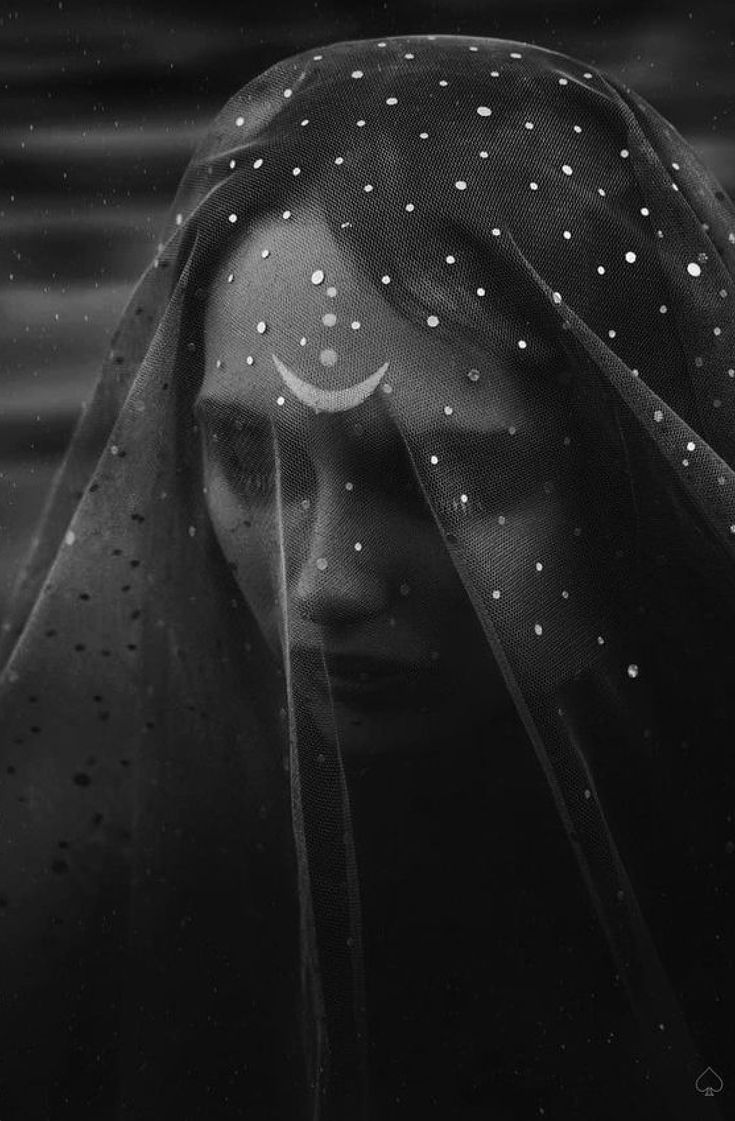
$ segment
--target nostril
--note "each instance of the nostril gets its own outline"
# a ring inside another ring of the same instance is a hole
[[[388,609],[390,591],[387,582],[358,562],[358,554],[350,549],[346,556],[316,557],[312,553],[303,565],[296,581],[293,596],[294,604],[299,613],[323,625],[344,625],[381,614]]]

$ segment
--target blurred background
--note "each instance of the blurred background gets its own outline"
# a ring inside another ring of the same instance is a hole
[[[484,35],[524,41],[560,51],[602,68],[643,94],[686,137],[730,194],[735,194],[735,13],[731,0],[601,0],[594,4],[584,0],[351,0],[274,0],[261,4],[159,0],[95,3],[84,0],[19,1],[18,10],[0,13],[0,81],[3,91],[0,137],[0,215],[3,229],[0,301],[0,620],[51,482],[97,374],[111,334],[136,281],[154,255],[163,218],[198,136],[225,101],[254,75],[287,55],[343,39],[429,33]]]

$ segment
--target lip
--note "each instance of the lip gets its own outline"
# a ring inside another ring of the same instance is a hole
[[[361,680],[400,675],[412,675],[426,671],[433,672],[439,667],[435,660],[429,661],[420,656],[386,657],[383,652],[366,653],[364,649],[360,651],[338,650],[325,650],[324,653],[330,678],[338,678],[342,680]],[[304,668],[321,663],[322,652],[320,647],[305,645],[293,645],[291,649],[291,658],[294,663]]]
[[[416,678],[414,674],[406,673],[384,674],[376,677],[364,679],[352,677],[343,677],[336,675],[330,675],[330,687],[335,697],[342,698],[376,695],[399,689],[405,692],[410,689]]]
[[[416,704],[424,694],[435,693],[440,673],[437,663],[361,654],[331,653],[325,652],[329,681],[329,688],[335,701],[367,708],[375,706],[382,710],[404,708],[409,704]],[[320,649],[301,646],[291,650],[297,659],[321,659]]]
[[[368,684],[378,683],[382,680],[403,678],[407,679],[417,672],[430,667],[415,666],[415,663],[380,657],[357,655],[328,655],[326,659],[330,677],[342,682],[356,682]]]
[[[364,669],[344,677],[337,673],[330,674],[330,687],[335,702],[357,707],[364,711],[374,708],[384,713],[393,710],[413,709],[428,698],[437,699],[437,681],[439,676],[436,666],[426,667],[378,659],[374,661],[374,673],[365,679],[359,675],[369,672]],[[347,659],[342,665],[354,665],[365,664],[368,659]]]

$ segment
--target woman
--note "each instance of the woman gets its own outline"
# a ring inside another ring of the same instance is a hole
[[[731,998],[731,711],[734,485],[733,206],[679,135],[630,89],[568,57],[523,44],[453,35],[336,44],[289,58],[248,84],[222,109],[185,172],[157,258],[137,287],[59,478],[10,619],[2,701],[6,779],[3,808],[4,1097],[24,1117],[233,1117],[293,1119],[711,1117],[726,1113]],[[707,1066],[726,1080],[718,1103],[702,1094]]]

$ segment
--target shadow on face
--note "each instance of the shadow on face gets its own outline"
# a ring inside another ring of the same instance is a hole
[[[375,750],[443,741],[477,722],[479,702],[485,715],[507,710],[511,702],[501,674],[416,477],[416,472],[387,403],[398,398],[413,449],[431,449],[433,440],[451,438],[462,454],[480,456],[487,442],[533,422],[527,399],[510,376],[493,370],[493,391],[478,409],[467,374],[484,356],[470,347],[433,339],[403,318],[349,267],[326,226],[315,218],[300,224],[269,218],[256,225],[223,262],[210,292],[205,325],[205,377],[195,408],[202,425],[206,504],[218,541],[275,657],[282,660],[285,634],[290,654],[314,686],[310,700],[317,722],[327,730],[335,717],[344,750]],[[472,516],[473,533],[497,532],[497,518],[475,498],[462,512]],[[329,673],[329,691],[320,672],[322,650]],[[444,398],[457,401],[457,409],[437,404]],[[470,501],[458,492],[454,505]]]

